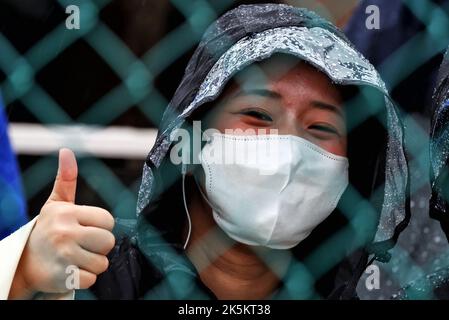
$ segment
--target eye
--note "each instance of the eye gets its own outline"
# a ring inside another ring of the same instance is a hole
[[[319,131],[325,133],[333,134],[339,136],[340,136],[340,134],[338,130],[332,126],[323,124],[316,124],[309,127],[310,129]]]
[[[255,118],[259,120],[265,121],[269,121],[269,122],[273,121],[273,120],[268,113],[260,109],[256,109],[252,108],[254,109],[245,109],[240,111],[239,113],[242,114]]]

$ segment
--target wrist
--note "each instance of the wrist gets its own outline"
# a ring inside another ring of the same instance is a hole
[[[25,249],[20,260],[13,279],[10,290],[8,299],[29,299],[33,297],[37,292],[30,283],[27,277],[26,272],[27,263],[26,252],[27,250]]]

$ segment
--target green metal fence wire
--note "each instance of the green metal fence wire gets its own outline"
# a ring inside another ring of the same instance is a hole
[[[214,7],[206,0],[185,1],[181,0],[171,0],[171,4],[184,16],[185,22],[169,33],[142,56],[138,58],[110,27],[100,19],[99,12],[109,4],[109,0],[86,0],[82,1],[58,0],[62,9],[73,4],[78,5],[81,13],[80,30],[68,30],[63,22],[57,26],[25,53],[21,55],[4,35],[0,33],[0,68],[7,78],[0,85],[0,90],[7,105],[19,100],[43,125],[84,123],[106,126],[134,106],[152,123],[157,123],[168,102],[155,87],[153,80],[184,54],[196,46],[207,26],[230,7],[234,1],[230,0],[219,1]],[[92,48],[120,79],[120,83],[76,118],[72,118],[36,80],[36,74],[76,41],[83,41]],[[335,266],[345,253],[338,249],[356,234],[355,249],[368,241],[369,228],[374,227],[377,215],[371,203],[350,185],[347,192],[351,194],[351,203],[340,203],[340,209],[349,221],[349,225],[326,241],[307,258],[307,264],[314,266],[313,273],[308,272],[300,261],[295,261],[294,271],[286,285],[286,289],[303,299],[320,298],[313,288],[314,281]],[[442,8],[430,1],[402,0],[411,11],[427,27],[389,56],[379,69],[393,88],[437,53],[447,48],[449,36],[449,8]],[[111,169],[100,159],[90,157],[80,161],[80,175],[117,217],[134,218],[136,198],[135,189],[141,180],[134,181],[132,188],[125,186]],[[41,158],[22,174],[28,198],[31,198],[52,182],[56,165],[53,155],[48,155]],[[432,263],[420,267],[410,259],[407,250],[398,244],[393,253],[404,258],[395,267],[408,272],[396,272],[387,264],[381,269],[400,286],[405,286],[411,281],[434,271]],[[428,133],[404,112],[404,118],[414,137],[407,142],[407,150],[411,157],[411,166],[426,174],[428,170],[427,143]],[[184,299],[181,279],[168,277],[160,286],[176,282],[177,296]],[[418,292],[409,292],[409,297],[429,299],[433,298],[431,287]],[[441,255],[441,266],[449,266],[449,255]],[[352,129],[358,126],[364,119],[352,119]],[[421,189],[423,184],[413,185],[412,194]],[[213,229],[204,241],[213,241],[214,235]],[[272,264],[271,257],[261,256],[268,265]],[[380,188],[376,193],[384,191]],[[397,65],[405,66],[398,69]]]

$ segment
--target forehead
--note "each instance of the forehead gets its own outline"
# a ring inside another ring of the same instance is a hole
[[[278,54],[260,62],[250,65],[234,76],[231,86],[233,91],[237,90],[250,92],[253,89],[268,89],[277,93],[282,97],[311,98],[318,99],[330,100],[336,103],[341,102],[342,98],[340,88],[333,84],[329,77],[325,74],[309,64],[291,55]]]

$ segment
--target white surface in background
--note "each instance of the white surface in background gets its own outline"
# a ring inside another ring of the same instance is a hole
[[[42,155],[58,151],[61,147],[68,147],[78,153],[83,153],[90,154],[96,157],[105,158],[132,159],[145,159],[156,138],[157,129],[141,129],[130,127],[104,127],[80,125],[74,126],[65,126],[61,125],[45,126],[39,124],[19,123],[10,123],[9,128],[9,136],[13,147],[16,153],[27,155]]]

